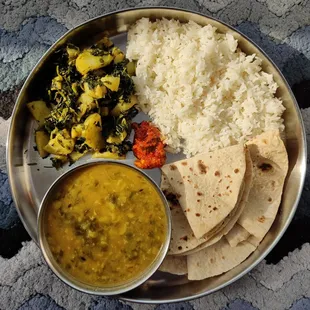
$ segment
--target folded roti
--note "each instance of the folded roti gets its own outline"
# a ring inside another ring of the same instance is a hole
[[[183,275],[187,274],[187,260],[185,256],[175,257],[177,256],[166,256],[166,257],[163,262],[159,268],[160,271],[165,272],[166,272],[177,275]]]
[[[282,195],[284,182],[288,171],[288,158],[285,146],[280,136],[279,131],[272,131],[261,134],[247,143],[253,163],[254,178],[247,205],[240,217],[237,223],[260,241],[262,240],[270,228],[277,214]]]
[[[194,235],[192,231],[185,215],[180,205],[176,195],[171,187],[166,175],[162,173],[161,184],[161,189],[166,197],[170,207],[171,215],[171,240],[168,255],[180,254],[189,250],[195,248],[202,243],[206,242],[206,239],[204,238],[197,239]]]
[[[166,175],[167,179],[176,195],[185,215],[194,234],[197,239],[204,237],[208,240],[215,236],[223,226],[229,215],[236,207],[242,191],[246,167],[246,152],[243,145],[236,145],[208,153],[198,155],[186,160],[182,160],[162,167],[162,172]]]
[[[288,168],[288,161],[286,149],[278,131],[271,131],[258,136],[247,143],[253,163],[253,180],[252,187],[250,191],[248,201],[236,225],[227,235],[218,242],[213,245],[193,254],[187,256],[188,278],[191,280],[199,280],[219,275],[235,267],[245,260],[258,246],[270,228],[277,214],[282,195],[283,187]]]
[[[219,241],[224,235],[228,242],[236,245],[239,243],[238,240],[243,241],[247,239],[250,235],[245,229],[242,236],[241,231],[242,227],[237,224],[238,219],[242,213],[248,201],[248,197],[252,186],[253,172],[252,161],[248,150],[246,150],[246,169],[244,181],[244,190],[242,191],[242,195],[238,203],[238,207],[235,208],[226,224],[221,231],[209,240],[193,249],[183,253],[180,255],[187,255],[192,254],[212,245]]]
[[[246,259],[246,258],[257,248],[250,243],[246,241],[241,242],[236,247],[231,247],[226,238],[222,238],[221,240],[213,245],[193,254],[187,256],[188,280],[200,280],[219,275],[230,270],[238,265]]]
[[[240,243],[246,240],[249,242],[248,239],[250,237],[250,233],[245,229],[237,223],[236,223],[233,230],[230,231],[225,237],[231,247],[235,247],[236,246]]]

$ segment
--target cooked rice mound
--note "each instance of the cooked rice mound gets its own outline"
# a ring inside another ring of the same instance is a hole
[[[248,140],[252,137],[272,129],[284,129],[282,114],[285,109],[282,104],[281,100],[275,97],[277,86],[271,75],[262,71],[260,59],[254,55],[246,55],[239,49],[237,40],[230,34],[220,34],[215,27],[208,25],[203,27],[193,22],[182,24],[178,21],[164,19],[151,22],[147,19],[143,18],[130,28],[128,35],[127,57],[131,60],[137,60],[136,75],[134,80],[141,109],[150,116],[154,124],[158,126],[165,138],[165,142],[176,151],[182,151],[188,156],[217,149]]]

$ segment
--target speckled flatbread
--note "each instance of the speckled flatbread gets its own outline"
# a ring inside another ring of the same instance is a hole
[[[216,243],[224,236],[231,245],[235,243],[235,245],[242,241],[246,240],[249,235],[247,232],[242,234],[236,222],[242,213],[247,203],[250,190],[252,186],[253,172],[252,165],[252,161],[248,150],[246,150],[246,170],[243,185],[242,195],[238,201],[237,206],[230,214],[226,220],[225,218],[225,224],[219,232],[213,237],[205,242],[190,250],[179,255],[187,255],[195,253],[199,251]]]
[[[231,247],[235,247],[236,246],[240,243],[246,240],[250,237],[250,233],[245,229],[237,223],[236,223],[233,230],[230,231],[225,237]]]
[[[230,232],[218,242],[198,252],[187,256],[188,278],[191,280],[199,280],[219,275],[230,270],[244,261],[258,246],[270,228],[277,214],[282,195],[283,187],[288,168],[288,162],[287,153],[285,147],[278,131],[271,131],[258,136],[247,143],[253,164],[253,182],[246,205],[237,223]]]
[[[159,268],[160,271],[165,272],[166,272],[177,275],[183,275],[187,274],[188,270],[187,269],[187,258],[184,256],[177,257],[175,256],[166,256],[162,264]]]
[[[186,160],[182,160],[162,167],[162,171],[166,176],[179,201],[181,207],[196,238],[204,237],[210,239],[215,236],[222,227],[225,220],[236,207],[240,197],[246,169],[246,152],[243,145],[237,145],[205,154],[198,155]]]
[[[245,240],[234,247],[231,247],[226,238],[222,238],[220,241],[196,253],[187,256],[188,278],[190,280],[200,280],[219,275],[230,270],[238,265],[248,257],[256,248],[255,246]]]
[[[252,235],[261,240],[269,230],[277,214],[282,195],[284,182],[288,171],[288,158],[286,149],[278,131],[272,131],[261,134],[247,143],[253,163],[254,178],[247,205],[237,222]]]

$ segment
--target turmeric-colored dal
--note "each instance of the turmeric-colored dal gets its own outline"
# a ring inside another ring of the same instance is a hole
[[[59,265],[76,278],[84,283],[99,286],[111,286],[121,284],[140,275],[155,259],[164,243],[167,230],[167,221],[165,213],[165,207],[157,191],[152,183],[136,171],[123,165],[106,163],[87,167],[75,172],[60,183],[53,201],[47,207],[47,239],[50,249]]]

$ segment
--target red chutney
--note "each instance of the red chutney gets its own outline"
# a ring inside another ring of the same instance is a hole
[[[133,123],[132,126],[135,132],[133,148],[133,152],[137,159],[135,162],[135,165],[140,168],[145,169],[160,168],[165,164],[166,158],[166,153],[164,149],[164,144],[161,139],[161,135],[159,129],[150,124],[149,122],[143,121],[141,124]]]

